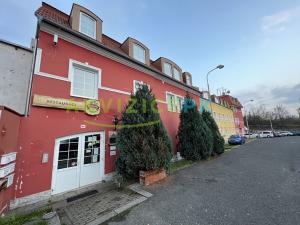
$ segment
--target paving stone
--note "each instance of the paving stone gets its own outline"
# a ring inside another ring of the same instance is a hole
[[[62,209],[65,213],[72,224],[99,224],[103,219],[103,223],[108,217],[117,215],[118,212],[127,207],[135,205],[141,202],[141,198],[146,199],[146,198],[136,193],[129,192],[116,190],[111,190],[96,194],[87,198],[69,203]],[[116,212],[113,210],[120,209]]]

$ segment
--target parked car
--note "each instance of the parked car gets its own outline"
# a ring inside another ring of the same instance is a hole
[[[291,136],[295,135],[291,132],[287,131],[285,131],[281,132],[281,135],[284,136]]]
[[[234,145],[239,144],[241,145],[245,143],[245,138],[243,136],[236,134],[238,135],[231,135],[228,140],[228,142],[230,145]]]
[[[275,131],[274,133],[273,131],[274,137],[283,137],[282,133],[277,131]]]
[[[300,131],[296,131],[292,132],[293,134],[293,136],[300,136]]]
[[[246,133],[244,136],[249,139],[257,138],[258,136],[258,134],[254,133]]]
[[[273,132],[271,131],[263,131],[259,133],[259,137],[262,138],[273,138],[274,136]]]

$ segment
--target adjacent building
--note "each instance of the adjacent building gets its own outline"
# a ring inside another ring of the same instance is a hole
[[[234,120],[235,126],[235,132],[242,135],[245,134],[245,128],[243,115],[242,110],[243,106],[242,105],[237,98],[231,96],[227,94],[227,95],[224,94],[221,96],[218,97],[229,106],[233,111]]]
[[[20,114],[25,115],[29,96],[31,74],[33,66],[33,49],[29,48],[13,43],[0,39],[0,105],[6,106]]]
[[[29,94],[31,79],[31,74],[33,66],[33,57],[34,53],[33,49],[18,45],[4,40],[0,40],[0,215],[6,210],[8,209],[10,200],[14,197],[14,187],[13,183],[15,179],[16,169],[16,159],[18,144],[19,131],[21,118],[26,114],[29,97],[30,93]]]
[[[224,101],[219,97],[214,95],[212,95],[209,100],[209,96],[207,92],[203,92],[202,94],[202,98],[200,100],[200,105],[199,109],[200,111],[201,112],[205,111],[212,112],[212,115],[216,122],[218,126],[220,132],[223,137],[225,137],[224,138],[226,142],[230,135],[236,134],[235,124],[234,119],[234,114],[232,108]]]

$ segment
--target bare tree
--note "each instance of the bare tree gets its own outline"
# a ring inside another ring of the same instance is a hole
[[[276,120],[281,120],[285,118],[289,117],[289,113],[285,108],[283,105],[280,104],[276,106],[273,110],[273,118]]]
[[[300,118],[300,106],[297,110],[297,111],[299,115],[299,120]]]

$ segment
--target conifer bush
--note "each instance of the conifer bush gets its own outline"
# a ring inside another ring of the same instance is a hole
[[[178,137],[179,141],[176,149],[180,152],[182,157],[189,160],[194,160],[207,159],[211,155],[213,146],[213,141],[212,134],[210,130],[204,121],[201,114],[200,114],[194,101],[191,97],[187,95],[184,100],[184,105],[182,110],[180,114],[180,123],[178,133]]]
[[[171,152],[171,142],[160,118],[155,97],[149,89],[147,85],[142,85],[136,93],[131,95],[131,97],[122,115],[122,122],[121,127],[117,133],[117,146],[120,150],[120,154],[116,162],[116,166],[118,173],[127,178],[138,178],[140,169],[145,171],[165,168],[165,170],[169,168],[172,155]]]
[[[219,129],[215,121],[210,112],[206,111],[203,111],[202,114],[203,119],[207,125],[210,129],[213,137],[213,148],[212,155],[219,155],[223,153],[224,153],[225,149],[224,145],[225,143],[224,139],[220,133]]]

